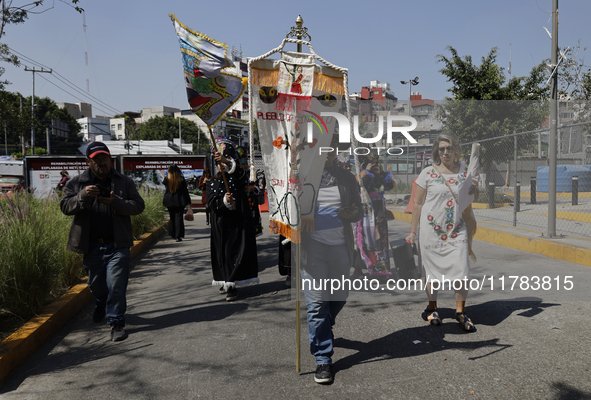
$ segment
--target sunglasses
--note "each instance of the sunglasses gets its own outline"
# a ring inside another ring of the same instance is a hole
[[[446,150],[450,152],[451,154],[453,151],[453,147],[449,146],[445,146],[447,147],[439,147],[439,152],[444,153],[445,153]]]

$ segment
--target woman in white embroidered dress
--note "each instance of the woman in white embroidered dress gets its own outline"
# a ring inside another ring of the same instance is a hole
[[[433,145],[432,154],[433,165],[423,169],[416,180],[417,185],[412,216],[411,233],[405,238],[411,244],[415,242],[417,229],[420,223],[418,246],[422,260],[423,274],[427,283],[426,289],[429,302],[424,314],[430,325],[441,325],[441,319],[437,310],[437,291],[432,289],[430,282],[437,281],[441,283],[441,288],[449,288],[449,283],[460,279],[463,285],[460,290],[455,289],[456,307],[456,318],[465,331],[472,332],[477,329],[465,312],[465,301],[468,293],[468,289],[465,278],[469,279],[469,264],[470,252],[467,225],[463,218],[454,218],[459,186],[468,176],[468,166],[459,160],[461,155],[459,141],[452,133],[445,133],[437,136]],[[473,183],[468,194],[475,194],[478,199],[478,188]],[[456,289],[461,283],[456,282]]]

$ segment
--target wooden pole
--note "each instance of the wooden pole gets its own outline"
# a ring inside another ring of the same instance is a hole
[[[301,243],[295,243],[296,249],[296,261],[295,265],[296,271],[295,277],[296,283],[296,358],[296,370],[299,374],[301,365],[300,360],[301,351],[300,340],[301,323],[300,310],[301,306],[300,295],[301,290],[300,267],[300,249]],[[307,33],[307,28],[303,27],[303,19],[299,14],[296,20],[296,26],[291,28],[291,31],[286,36],[287,38],[291,37],[295,37],[300,40],[305,39],[311,40],[311,36]],[[297,42],[297,51],[298,53],[302,52],[302,44]]]
[[[295,245],[295,262],[296,302],[296,372],[301,372],[301,297],[300,257],[301,246],[301,242],[297,242]],[[292,27],[292,30],[288,36],[292,35],[301,40],[306,31],[303,27],[303,19],[299,15],[296,20],[296,27]],[[301,43],[297,43],[297,53],[303,52]]]

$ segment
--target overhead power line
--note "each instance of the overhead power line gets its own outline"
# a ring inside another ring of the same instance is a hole
[[[123,112],[86,92],[81,88],[53,69],[7,46],[9,50],[29,63],[31,63],[43,68],[50,69],[54,72],[51,76],[55,76],[58,81],[79,93],[88,100],[85,100],[73,95],[58,85],[46,79],[45,80],[49,82],[66,93],[83,102],[90,100],[95,103],[94,107],[108,114],[112,113],[117,114],[122,114]],[[101,108],[95,104],[97,103],[102,106],[103,108]],[[111,111],[106,111],[104,108],[106,108]]]
[[[53,82],[46,78],[41,76],[44,80],[53,85],[57,88],[63,91],[78,100],[82,102],[86,101],[85,100],[80,98],[73,94],[67,91]],[[103,109],[95,104],[93,107],[98,110],[104,112],[102,113],[108,114],[112,113],[112,111],[108,111],[104,109]],[[116,114],[122,114],[121,112],[117,112]]]

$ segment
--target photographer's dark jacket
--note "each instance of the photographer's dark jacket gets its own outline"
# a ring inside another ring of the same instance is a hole
[[[68,238],[67,249],[73,252],[84,254],[88,252],[91,234],[91,210],[96,198],[88,196],[85,191],[85,187],[94,184],[95,174],[89,168],[81,174],[70,179],[65,186],[64,195],[60,202],[61,211],[67,215],[74,215]],[[132,179],[121,174],[112,168],[110,174],[111,188],[114,198],[110,208],[112,220],[115,247],[131,247],[133,243],[133,232],[130,216],[139,214],[144,211],[145,205],[143,199],[139,194]]]

